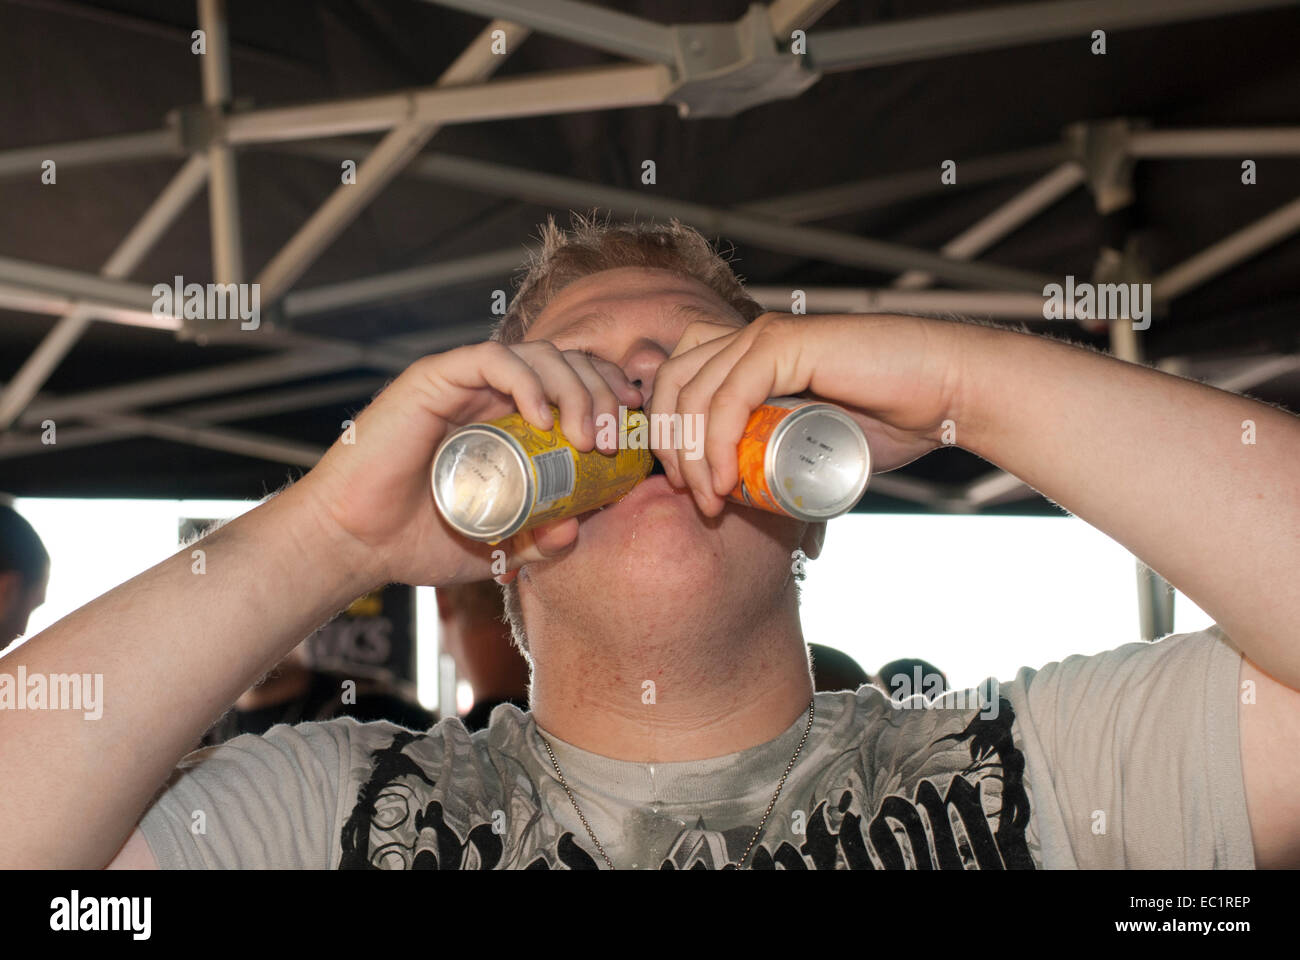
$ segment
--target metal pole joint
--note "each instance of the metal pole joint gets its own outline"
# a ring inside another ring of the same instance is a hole
[[[252,100],[246,98],[227,103],[210,105],[200,103],[184,105],[169,111],[166,117],[167,126],[175,131],[181,148],[188,153],[201,152],[215,146],[228,145],[227,127],[229,118],[234,115],[252,110],[254,105]]]
[[[1081,319],[1077,321],[1082,328],[1095,334],[1111,329],[1115,323],[1131,325],[1134,331],[1148,330],[1154,318],[1167,316],[1167,303],[1154,301],[1151,265],[1140,253],[1137,238],[1130,235],[1121,251],[1107,245],[1101,248],[1093,270],[1093,280],[1098,302],[1105,297],[1107,302],[1127,306],[1118,315],[1100,319]],[[1138,312],[1133,296],[1146,296],[1146,317],[1135,322],[1133,314]],[[1123,297],[1111,295],[1119,288],[1125,288]]]
[[[807,67],[804,56],[781,50],[771,31],[771,19],[766,5],[753,3],[743,17],[734,22],[676,25],[670,28],[676,51],[675,73],[680,83],[668,99],[677,104],[679,115],[684,118],[729,117],[755,106],[775,100],[795,98],[816,83],[821,76]]]
[[[1071,124],[1064,132],[1065,143],[1075,159],[1085,169],[1087,185],[1093,194],[1098,214],[1107,215],[1132,204],[1134,200],[1133,181],[1134,158],[1129,148],[1130,133],[1144,127],[1146,123],[1125,118],[1116,118],[1107,120]]]

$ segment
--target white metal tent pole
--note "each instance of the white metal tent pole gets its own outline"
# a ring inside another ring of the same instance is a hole
[[[91,319],[104,320],[123,325],[173,331],[179,329],[181,323],[172,316],[154,316],[150,310],[121,306],[96,300],[81,300],[65,295],[33,289],[29,287],[0,282],[0,308],[21,312],[61,316],[75,309],[86,310]]]
[[[740,203],[730,209],[788,223],[805,223],[892,205],[903,201],[947,191],[964,190],[990,182],[1035,172],[1068,161],[1068,148],[1062,143],[962,161],[958,183],[943,185],[932,169],[915,170]],[[357,156],[373,148],[368,141],[332,138],[321,141],[288,141],[274,146],[277,150],[334,162]],[[405,174],[436,180],[438,153],[416,157],[405,169]]]
[[[144,407],[239,389],[270,382],[286,381],[345,369],[354,363],[354,357],[321,351],[311,355],[281,355],[209,367],[46,399],[40,396],[19,418],[20,425],[33,427],[46,417],[54,419],[78,419],[88,412]]]
[[[976,508],[992,505],[1006,499],[1020,499],[1021,496],[1009,497],[1008,494],[1017,493],[1023,496],[1038,495],[1016,476],[1001,470],[994,470],[970,482],[965,489],[964,499]]]
[[[1139,621],[1139,634],[1141,639],[1150,642],[1173,631],[1173,587],[1139,558],[1135,558],[1135,566]],[[1124,318],[1110,321],[1110,352],[1116,357],[1127,362],[1142,364],[1142,349],[1138,332],[1134,330],[1130,319]]]
[[[889,206],[903,201],[947,191],[960,190],[1014,176],[1036,172],[1068,160],[1068,150],[1062,143],[962,161],[957,184],[944,185],[933,169],[915,170],[737,204],[734,209],[790,223],[805,223]]]
[[[152,314],[155,299],[150,286],[69,269],[40,264],[8,257],[0,257],[0,283],[35,291],[53,293],[63,296],[88,300]]]
[[[659,64],[638,64],[543,72],[459,87],[433,87],[319,104],[260,109],[232,114],[226,120],[226,139],[231,144],[265,143],[388,130],[400,123],[413,120],[440,124],[485,122],[496,120],[662,104],[675,86],[671,69]]]
[[[355,367],[365,352],[365,345],[340,346],[236,362],[62,396],[46,401],[40,397],[20,417],[18,423],[28,427],[37,426],[45,416],[76,419],[86,412],[127,409],[171,402],[265,384],[304,378]],[[412,360],[431,352],[470,342],[484,333],[484,324],[467,324],[438,330],[427,330],[380,341],[387,349],[411,350]]]
[[[825,72],[874,67],[1044,42],[1074,36],[1086,37],[1096,28],[1117,31],[1169,23],[1247,13],[1292,5],[1294,0],[1068,0],[1064,2],[1026,3],[997,6],[967,13],[945,14],[820,32],[809,37],[808,55],[814,69]]]
[[[0,256],[0,300],[7,284],[26,289],[26,293],[48,291],[69,295],[90,301],[84,305],[113,321],[112,311],[98,311],[102,304],[126,308],[138,316],[152,318],[151,311],[155,300],[153,287]],[[210,343],[234,343],[254,349],[273,350],[294,347],[324,348],[350,356],[357,364],[372,365],[400,372],[415,359],[389,349],[382,344],[372,345],[354,341],[293,332],[267,330],[255,338],[229,329],[206,335]],[[69,305],[66,299],[28,296],[25,305],[30,309],[60,312]],[[127,319],[129,325],[162,326],[145,321],[133,323]],[[173,314],[182,308],[176,304],[172,305]],[[168,328],[179,328],[173,322]]]
[[[257,279],[263,303],[273,303],[289,290],[319,255],[441,128],[439,124],[408,120],[392,129],[355,170],[355,182],[340,185],[264,268]],[[490,23],[441,76],[435,86],[451,87],[482,82],[493,74],[529,33],[528,29],[506,21],[497,20]],[[505,37],[506,55],[494,53],[494,34],[500,31]]]
[[[942,487],[930,481],[909,476],[886,473],[872,477],[868,486],[870,492],[934,507],[948,506],[952,498],[945,495]]]
[[[1277,210],[1227,237],[1161,274],[1152,281],[1152,298],[1159,302],[1171,300],[1251,257],[1300,229],[1300,196]]]
[[[211,221],[213,280],[217,284],[242,283],[244,278],[237,170],[233,149],[224,142],[214,142],[207,148],[210,166],[209,203]],[[213,115],[224,109],[231,100],[230,53],[225,0],[198,0],[198,19],[205,38],[205,51],[200,60],[204,104]]]
[[[129,275],[188,204],[206,181],[208,166],[207,158],[196,154],[187,161],[167,185],[105,263],[100,272],[105,278],[122,279]],[[0,395],[0,430],[7,429],[78,340],[94,315],[93,309],[78,304],[65,314],[31,354]]]
[[[419,266],[360,278],[353,280],[292,291],[283,298],[282,307],[284,314],[290,318],[334,311],[369,303],[381,302],[424,293],[434,289],[494,276],[507,276],[518,267],[522,259],[520,248],[507,248],[498,251]]]
[[[41,169],[41,164],[48,159],[54,161],[60,170],[80,166],[173,156],[183,156],[185,153],[176,130],[164,129],[151,131],[50,144],[42,146],[0,151],[0,177],[30,174]]]
[[[525,25],[539,32],[640,61],[673,65],[676,59],[671,27],[623,12],[574,0],[429,0],[440,5],[477,16],[497,17]]]
[[[1071,161],[1062,164],[951,240],[939,250],[942,255],[953,259],[971,260],[991,247],[1056,202],[1084,182],[1085,172],[1081,165]],[[891,284],[895,289],[916,290],[930,286],[934,281],[933,275],[920,271],[912,270],[901,275]]]
[[[897,290],[888,288],[816,287],[797,287],[806,295],[806,307],[810,313],[910,313],[942,316],[955,313],[966,315],[1043,321],[1043,298],[1041,294],[1016,292]],[[767,310],[790,311],[793,286],[745,285],[746,292]]]
[[[768,7],[768,14],[773,34],[779,40],[788,39],[791,31],[795,29],[807,29],[836,4],[837,0],[772,0]]]
[[[165,418],[148,417],[129,414],[105,412],[89,414],[86,419],[106,426],[180,443],[310,468],[318,461],[324,450],[318,447],[228,428],[194,426],[170,421]]]
[[[1195,158],[1224,156],[1245,158],[1258,156],[1295,155],[1300,154],[1300,127],[1233,128],[1190,130],[1135,130],[1129,133],[1126,149],[1129,155],[1138,158]]]
[[[1233,392],[1240,392],[1283,375],[1300,369],[1300,355],[1285,355],[1253,363],[1237,373],[1216,379],[1214,385]]]
[[[338,350],[352,354],[354,366],[378,368],[398,375],[413,363],[418,357],[405,350],[391,348],[383,344],[339,339],[290,330],[264,330],[257,338],[256,345],[259,349],[280,350],[289,356],[289,351]],[[247,345],[250,341],[245,333],[235,331],[207,339],[209,344]]]
[[[383,387],[387,381],[370,377],[331,382],[317,387],[294,388],[169,410],[165,416],[147,418],[190,428],[215,426],[225,421],[235,421],[284,412],[319,408],[369,396]],[[139,435],[140,431],[130,426],[71,426],[59,429],[57,446],[59,451],[111,442]],[[0,460],[13,459],[50,451],[37,435],[19,437],[10,434],[0,437]],[[264,438],[269,442],[275,442],[274,438]]]
[[[440,154],[417,158],[422,172],[427,176],[494,195],[511,196],[535,202],[603,207],[619,213],[677,217],[709,234],[726,235],[769,249],[857,267],[901,271],[917,268],[954,283],[985,288],[1038,293],[1050,279],[1027,271],[983,263],[954,260],[925,250],[831,230],[798,226],[696,203],[657,196],[504,165]],[[153,300],[148,288],[95,278],[75,272],[0,257],[0,282],[104,301],[119,306],[150,308]]]
[[[954,185],[940,185],[931,171],[913,171],[741,204],[736,208],[791,222],[806,222],[877,207],[943,190],[953,190],[1052,166],[1070,158],[1064,145],[1048,145],[963,162],[961,179]],[[1253,155],[1300,156],[1300,127],[1264,127],[1191,130],[1132,130],[1125,147],[1137,159],[1171,159]],[[186,155],[177,130],[170,128],[0,151],[0,178],[31,174],[46,159],[54,159],[60,166],[81,166]],[[409,93],[399,93],[363,101],[338,101],[344,112],[358,114],[358,130],[380,131],[401,121],[403,106],[409,104]],[[385,106],[394,117],[391,123],[360,122],[371,109],[372,101]],[[269,137],[264,142],[289,142],[334,136],[343,131],[322,131],[307,136]],[[237,116],[259,118],[264,111],[248,111]],[[327,104],[310,106],[313,113],[329,108]]]
[[[770,250],[812,257],[850,266],[899,271],[920,268],[950,282],[977,287],[1040,292],[1050,279],[1027,271],[981,263],[969,263],[946,258],[926,250],[837,231],[793,225],[732,210],[495,163],[444,154],[425,155],[414,162],[425,176],[494,195],[508,196],[532,202],[565,206],[598,206],[620,214],[676,217],[710,235],[723,235]]]

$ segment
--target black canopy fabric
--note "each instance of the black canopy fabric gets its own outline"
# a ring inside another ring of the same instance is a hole
[[[731,118],[687,119],[668,105],[462,124],[444,128],[425,149],[725,208],[858,180],[929,169],[980,158],[1059,142],[1069,124],[1119,118],[1170,129],[1300,126],[1300,8],[1290,8],[1108,33],[1106,54],[1094,54],[1088,36],[826,75],[799,97],[760,105]],[[169,0],[0,0],[0,151],[159,129],[169,111],[201,101],[194,6]],[[49,378],[43,391],[0,446],[0,490],[23,496],[256,497],[278,487],[301,468],[159,438],[84,440],[97,426],[60,415],[57,432],[82,442],[42,444],[36,415],[49,400],[267,355],[237,346],[198,346],[165,332],[96,321]],[[353,97],[433,84],[487,22],[422,0],[230,1],[233,92],[239,108]],[[989,250],[981,260],[1056,277],[1091,277],[1101,247],[1121,234],[1157,274],[1297,198],[1300,156],[1141,160],[1134,169],[1134,202],[1121,213],[1101,216],[1086,188],[1076,190]],[[390,183],[294,286],[299,289],[518,246],[520,255],[551,207],[402,174]],[[184,161],[164,158],[69,167],[43,185],[39,170],[0,178],[0,255],[94,274]],[[1146,359],[1179,358],[1188,374],[1208,378],[1229,374],[1251,359],[1298,352],[1300,236],[1292,236],[1173,301],[1142,337]],[[339,183],[339,165],[273,144],[238,150],[243,253],[250,274],[262,268]],[[1046,169],[827,218],[810,225],[935,250],[1040,177]],[[489,322],[493,290],[510,289],[510,272],[418,296],[299,318],[293,329],[368,343],[413,331]],[[324,448],[391,373],[360,367],[266,385],[260,392],[361,377],[354,397],[306,410],[225,422],[221,426]],[[781,253],[723,235],[711,237],[734,251],[736,268],[748,283],[786,287],[886,287],[894,275]],[[144,284],[211,278],[209,214],[202,191],[128,279]],[[613,56],[536,32],[501,66],[499,78],[617,62]],[[809,32],[984,8],[992,4],[914,0],[906,4],[839,2]],[[57,319],[51,316],[0,310],[0,380],[10,380]],[[662,23],[735,20],[748,4],[729,0],[605,4]],[[907,467],[904,474],[951,484],[968,482],[992,469],[969,454],[949,449]],[[1293,368],[1249,389],[1256,396],[1300,410],[1300,374]],[[1029,325],[1104,347],[1105,340],[1072,324]],[[925,509],[869,492],[861,509]],[[992,509],[1021,512],[1055,511],[1039,499],[1023,499]],[[138,409],[155,415],[184,410],[189,401]],[[1242,160],[1255,159],[1257,183],[1242,183]],[[203,403],[259,392],[239,389],[207,394]],[[645,160],[657,164],[654,185],[640,182]]]

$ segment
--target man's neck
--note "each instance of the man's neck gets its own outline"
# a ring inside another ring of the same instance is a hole
[[[582,749],[610,758],[638,762],[668,762],[704,759],[740,751],[777,738],[806,710],[814,690],[796,609],[769,610],[729,629],[715,627],[711,635],[688,631],[672,637],[636,638],[622,643],[596,642],[550,635],[532,646],[535,661],[531,705],[537,724],[545,732]]]

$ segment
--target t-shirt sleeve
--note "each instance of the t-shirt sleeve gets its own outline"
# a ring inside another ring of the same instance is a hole
[[[1022,669],[1010,691],[1026,742],[1027,772],[1038,801],[1045,865],[1087,868],[1254,868],[1253,846],[1245,800],[1237,711],[1241,657],[1216,626],[1197,633],[1171,636],[1153,643],[1131,643],[1095,656],[1073,656],[1035,671]]]
[[[360,725],[346,718],[326,722],[275,726],[264,735],[242,735],[220,745],[195,751],[182,760],[139,824],[160,868],[325,869],[337,864],[337,819],[348,780],[351,737]]]

